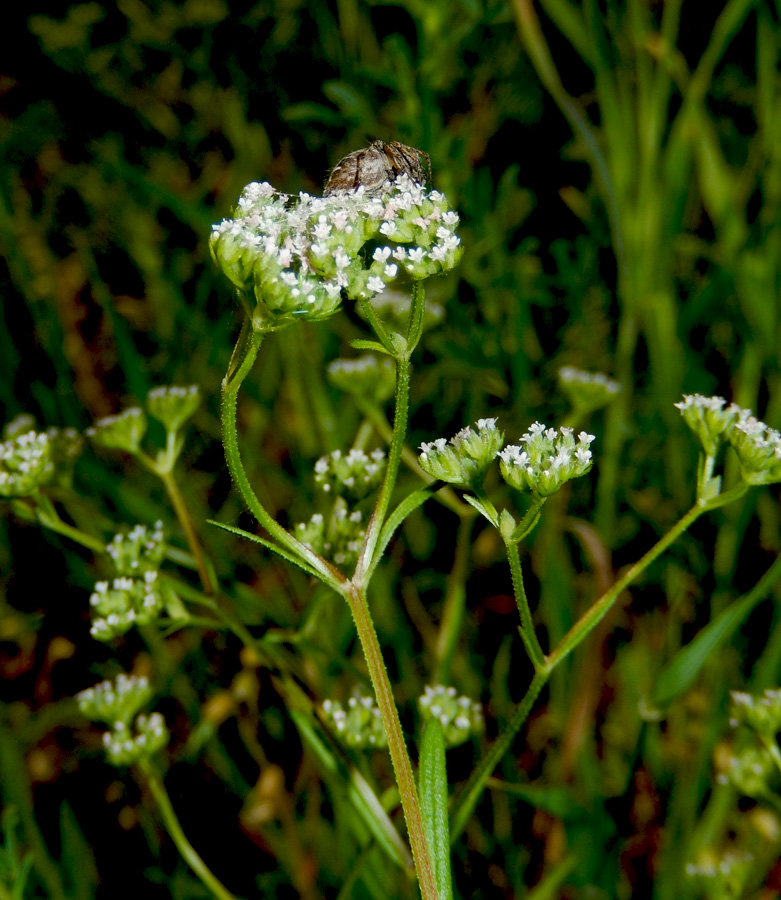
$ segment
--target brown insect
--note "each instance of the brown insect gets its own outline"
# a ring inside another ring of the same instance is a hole
[[[431,179],[431,170],[430,159],[427,153],[396,141],[387,144],[380,140],[375,140],[368,147],[348,154],[333,169],[324,187],[324,196],[339,192],[352,190],[362,185],[367,192],[375,192],[381,189],[385,182],[394,179],[401,174],[407,174],[413,182],[424,184]],[[424,173],[421,158],[425,159],[428,175]]]

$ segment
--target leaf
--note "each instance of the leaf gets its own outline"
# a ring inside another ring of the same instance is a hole
[[[767,594],[774,581],[781,575],[781,557],[777,557],[751,591],[724,610],[702,629],[691,642],[681,649],[663,669],[656,683],[650,702],[655,707],[663,707],[692,686],[709,656],[731,637],[751,611]]]
[[[399,504],[387,518],[382,528],[367,575],[369,579],[386,548],[396,530],[407,516],[421,505],[428,499],[433,496],[435,492],[429,488],[424,488],[413,492],[404,499]]]
[[[437,888],[438,900],[452,900],[453,896],[450,865],[450,844],[448,814],[448,797],[444,735],[440,722],[433,717],[426,724],[422,740],[419,770],[419,784],[420,804],[426,838],[434,870],[434,876]]]
[[[387,348],[378,342],[362,339],[355,339],[350,341],[351,346],[356,349],[370,351],[392,356],[392,355]]]
[[[310,575],[321,579],[322,577],[316,570],[300,559],[288,551],[269,541],[235,526],[232,526],[209,519],[207,523],[214,526],[256,543],[260,544],[285,559],[301,568]]]

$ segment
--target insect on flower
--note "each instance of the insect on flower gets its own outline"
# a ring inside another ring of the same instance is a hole
[[[425,152],[396,141],[387,144],[380,140],[375,140],[368,147],[348,154],[333,169],[324,187],[324,196],[356,189],[361,185],[369,193],[381,189],[384,184],[402,174],[408,175],[412,181],[422,185],[431,179],[430,157]],[[425,159],[427,175],[424,171],[421,158]]]

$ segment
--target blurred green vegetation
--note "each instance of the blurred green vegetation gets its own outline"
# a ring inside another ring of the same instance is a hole
[[[582,425],[597,435],[595,472],[550,506],[525,559],[528,591],[545,648],[555,641],[622,568],[637,559],[694,500],[696,451],[673,404],[685,393],[721,394],[780,426],[781,190],[781,7],[775,2],[499,0],[251,2],[125,0],[11,9],[0,73],[0,236],[3,323],[0,329],[0,400],[4,422],[27,412],[42,426],[86,426],[139,401],[154,385],[198,384],[204,397],[180,465],[186,502],[234,611],[257,633],[277,642],[288,669],[314,700],[347,695],[364,670],[347,606],[254,545],[205,525],[207,518],[251,528],[226,473],[219,438],[219,390],[241,319],[208,259],[209,226],[226,215],[246,182],[266,179],[281,190],[318,192],[332,164],[373,137],[400,140],[430,153],[434,184],[461,214],[465,257],[460,269],[429,292],[446,313],[419,350],[413,379],[411,447],[493,414],[513,441],[535,420],[560,422],[567,410],[555,376],[563,364],[610,373],[623,385],[617,401]],[[144,785],[103,763],[98,740],[68,698],[118,669],[150,674],[172,735],[166,784],[189,839],[218,877],[242,897],[413,897],[410,879],[351,805],[346,766],[287,702],[277,672],[260,665],[232,636],[191,628],[166,637],[146,629],[106,646],[89,637],[88,596],[106,561],[9,514],[0,518],[0,798],[3,805],[0,898],[206,897],[162,830]],[[670,898],[775,896],[781,887],[778,814],[716,781],[728,742],[727,691],[778,686],[781,661],[778,584],[750,593],[780,551],[778,488],[773,486],[701,522],[652,569],[554,678],[453,851],[454,887],[461,897]],[[485,705],[489,741],[505,723],[532,676],[518,634],[509,576],[497,534],[476,525],[467,571],[450,574],[457,536],[453,513],[431,502],[406,522],[370,598],[406,728],[413,733],[413,700],[430,678],[447,579],[463,579],[467,605],[452,667],[453,684]],[[260,497],[285,525],[305,520],[316,510],[312,465],[323,452],[350,447],[362,417],[325,379],[325,366],[366,329],[347,308],[323,325],[297,327],[268,340],[245,392],[239,418],[246,466]],[[161,486],[131,460],[87,449],[66,513],[80,528],[105,541],[122,526],[163,520],[179,547],[186,546]],[[757,865],[733,894],[686,879],[686,863],[733,848],[753,853]],[[480,753],[478,742],[447,752],[451,790],[466,780]],[[361,765],[380,793],[393,783],[388,759],[380,753]],[[714,640],[680,651],[705,629]]]

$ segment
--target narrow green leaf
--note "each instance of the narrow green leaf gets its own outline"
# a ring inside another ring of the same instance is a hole
[[[381,353],[387,355],[392,356],[392,355],[387,348],[378,342],[362,339],[355,339],[350,341],[351,346],[356,349]]]
[[[309,574],[322,580],[322,576],[314,569],[288,551],[269,541],[235,526],[232,526],[209,519],[207,523],[214,526],[256,543],[260,544],[283,558],[299,567]]]
[[[437,719],[433,718],[426,724],[422,740],[419,771],[419,783],[420,805],[424,828],[434,869],[434,874],[439,900],[452,900],[453,896],[450,865],[450,844],[448,814],[448,796],[444,736],[441,724]]]
[[[372,788],[354,767],[349,767],[322,739],[307,716],[299,710],[291,710],[290,714],[303,741],[316,757],[324,777],[329,781],[332,790],[343,791],[355,812],[386,855],[405,870],[411,870],[413,865],[410,855],[396,828],[388,817]]]
[[[781,573],[781,557],[778,557],[751,591],[724,610],[702,629],[689,644],[683,647],[663,669],[656,683],[651,700],[652,707],[663,707],[690,688],[696,679],[709,656],[730,638],[755,606],[766,597],[771,586]]]
[[[435,491],[425,488],[416,491],[407,496],[393,511],[388,517],[382,528],[375,550],[373,559],[369,568],[367,577],[370,578],[377,564],[381,558],[390,540],[397,529],[407,516],[434,495]]]

